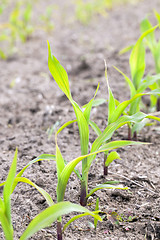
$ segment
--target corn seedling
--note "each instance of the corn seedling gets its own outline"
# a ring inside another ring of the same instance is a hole
[[[155,72],[158,74],[160,74],[160,40],[157,40],[154,32],[152,32],[145,36],[145,42],[148,47],[152,53],[155,64]],[[154,27],[152,25],[151,23],[147,17],[141,22],[140,26],[142,34],[143,33],[148,30]],[[160,98],[157,96],[151,96],[151,108],[155,110],[160,111]],[[158,89],[156,88],[160,88],[160,76],[159,79],[155,82],[149,86],[151,90]],[[160,25],[160,14],[156,11],[154,11],[155,15],[156,18],[159,25]]]
[[[144,32],[133,47],[130,57],[129,64],[130,62],[130,66],[131,76],[132,80],[128,77],[121,71],[117,68],[115,66],[115,69],[121,73],[124,76],[125,80],[129,87],[130,91],[130,106],[128,111],[126,112],[124,108],[124,114],[132,115],[136,113],[140,112],[140,108],[142,101],[141,102],[141,97],[145,95],[149,95],[154,96],[159,95],[159,88],[153,90],[145,94],[145,90],[149,87],[154,84],[159,80],[160,76],[159,74],[154,75],[143,78],[145,70],[145,49],[143,41],[145,37],[149,36],[157,27],[157,26],[154,27]],[[129,125],[129,129],[128,138],[129,140],[133,135],[136,137],[138,130],[142,129],[144,127],[145,123],[144,121],[137,124],[127,124]],[[154,116],[152,116],[148,114],[148,118],[154,119]],[[159,118],[155,118],[155,120],[159,121],[160,119]],[[121,51],[121,53],[126,51],[126,49]],[[139,97],[137,97],[138,95],[139,93]],[[127,50],[129,49],[128,47]]]
[[[42,189],[37,186],[33,183],[29,183],[31,181],[25,178],[21,177],[24,172],[30,165],[35,163],[39,161],[47,160],[51,160],[56,161],[57,173],[58,180],[57,189],[57,202],[60,203],[64,201],[64,197],[66,188],[69,178],[71,174],[74,170],[77,164],[82,161],[86,158],[94,155],[94,157],[97,153],[102,152],[109,150],[113,148],[112,144],[108,144],[103,146],[103,148],[89,154],[81,156],[73,160],[66,164],[66,162],[62,156],[56,140],[56,155],[44,154],[33,160],[27,164],[27,166],[22,169],[17,175],[14,182],[13,187],[14,189],[19,181],[28,183],[33,186],[44,196],[50,207],[54,206],[51,198],[49,194],[48,194]],[[108,183],[102,185],[98,185],[93,189],[90,191],[87,197],[91,196],[94,192],[99,190],[108,188],[109,189],[127,189],[120,185],[116,185],[116,186],[112,185],[111,182],[106,182]],[[91,212],[86,209],[85,208],[84,214],[77,215],[74,217],[65,225],[63,230],[65,230],[68,225],[75,220],[81,217],[88,215],[94,216],[97,220],[101,220],[101,218],[97,215],[98,211],[96,210],[95,212]],[[57,220],[57,236],[58,240],[62,239],[62,219],[60,215]],[[123,145],[126,145],[126,142],[129,146],[129,142],[124,141]],[[117,143],[119,142],[115,142],[114,147],[119,144]],[[77,210],[78,212],[78,208],[77,206]]]
[[[81,182],[81,186],[80,201],[81,205],[85,206],[87,202],[87,198],[92,194],[90,192],[88,195],[88,174],[90,167],[98,152],[99,151],[103,152],[111,150],[129,145],[140,144],[132,141],[112,141],[106,142],[110,140],[115,130],[121,126],[132,121],[139,121],[145,116],[134,115],[136,116],[123,116],[116,121],[109,124],[103,132],[101,131],[95,123],[90,120],[90,114],[94,98],[87,104],[85,109],[83,112],[78,105],[73,99],[70,91],[68,77],[67,73],[56,58],[52,55],[49,43],[48,44],[48,61],[49,69],[54,79],[60,88],[64,93],[67,97],[71,103],[75,112],[76,118],[75,120],[72,120],[66,123],[57,131],[57,135],[67,126],[74,122],[78,123],[80,139],[81,152],[82,158],[83,156],[82,163],[82,178],[80,174],[77,175]],[[96,139],[93,143],[91,149],[90,154],[88,154],[89,136],[89,124],[99,136]],[[113,184],[112,186],[107,184],[100,185],[94,188],[93,192],[103,188],[117,188]],[[110,164],[113,159],[113,154],[109,158],[108,162],[106,164]],[[60,153],[59,156],[60,160],[58,162],[63,159]],[[65,162],[60,165],[65,167]],[[57,154],[59,151],[57,147]],[[122,114],[120,113],[119,117]]]
[[[79,218],[85,216],[89,215],[95,218],[100,221],[102,221],[98,213],[99,211],[92,212],[85,208],[79,205],[70,202],[66,202],[62,201],[55,204],[49,194],[28,179],[23,177],[21,177],[24,171],[32,164],[38,161],[47,160],[55,160],[56,158],[54,155],[44,154],[33,160],[16,175],[17,157],[17,150],[16,150],[12,164],[10,168],[9,173],[7,179],[4,183],[0,184],[0,186],[4,186],[3,193],[3,198],[4,199],[0,198],[0,222],[5,235],[6,240],[13,240],[13,236],[14,232],[12,224],[11,215],[11,195],[17,185],[18,182],[23,182],[29,184],[34,187],[44,196],[48,203],[49,207],[36,216],[30,223],[20,238],[20,240],[24,240],[29,238],[35,233],[43,228],[50,226],[54,222],[58,220],[56,219],[61,219],[61,216],[67,214],[71,212],[83,212],[83,214],[78,215],[70,220],[64,227],[64,231],[70,223]],[[58,222],[57,233],[57,238],[58,240],[62,239],[62,232],[60,222]]]
[[[120,103],[115,99],[109,84],[107,73],[107,66],[105,61],[105,77],[107,82],[108,90],[108,116],[107,129],[111,129],[113,130],[111,136],[112,138],[113,133],[119,128],[126,124],[130,125],[131,127],[133,123],[134,125],[133,131],[138,130],[138,126],[141,126],[143,121],[147,118],[151,118],[160,121],[160,119],[152,116],[149,116],[141,112],[137,112],[134,114],[130,115],[125,112],[126,108],[131,104],[137,99],[146,94],[141,93],[139,93],[134,95],[131,99]],[[115,160],[120,158],[119,154],[115,151],[110,152],[106,151],[104,155],[104,175],[108,175],[108,168],[111,163]],[[111,138],[107,138],[107,142],[111,142]],[[125,115],[122,118],[121,115]],[[149,93],[145,93],[147,94],[151,94]],[[115,128],[112,126],[116,126]],[[137,127],[136,129],[134,128]]]

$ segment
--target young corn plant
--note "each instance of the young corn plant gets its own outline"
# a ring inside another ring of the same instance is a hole
[[[125,111],[128,106],[138,98],[143,96],[145,94],[141,93],[135,94],[131,99],[120,103],[115,99],[111,89],[109,86],[109,83],[107,73],[107,66],[105,61],[105,75],[107,83],[108,89],[108,117],[107,128],[105,129],[112,129],[111,135],[108,135],[111,137],[106,139],[106,142],[111,142],[111,138],[114,132],[119,128],[126,124],[134,124],[134,126],[136,126],[142,123],[145,119],[149,118],[157,120],[160,120],[160,119],[149,115],[149,116],[141,112],[138,112],[134,114],[130,115],[128,115]],[[120,159],[120,158],[119,154],[115,151],[109,152],[108,150],[104,155],[104,175],[108,175],[108,168],[111,163],[116,159]],[[99,136],[101,135],[98,132]],[[98,128],[97,125],[96,128]]]
[[[160,76],[159,74],[154,75],[143,78],[145,70],[145,49],[144,44],[143,42],[145,37],[152,33],[158,27],[156,26],[144,32],[140,37],[134,46],[131,52],[129,63],[130,63],[131,79],[125,75],[122,71],[115,67],[115,69],[121,73],[124,77],[129,87],[130,91],[130,98],[133,100],[130,100],[130,106],[128,111],[126,113],[124,110],[124,114],[132,115],[136,113],[140,112],[141,104],[142,104],[141,97],[145,95],[149,95],[154,96],[159,95],[159,88],[157,88],[147,93],[145,93],[146,89],[157,82],[159,80]],[[137,133],[140,129],[144,127],[145,123],[145,121],[144,121],[137,124],[129,123],[128,139],[130,139],[134,136],[135,139],[137,139]],[[149,114],[149,118],[153,119],[155,118]],[[158,117],[154,119],[160,121]],[[137,96],[138,93],[140,97],[135,97]],[[136,99],[133,101],[134,97]],[[126,51],[126,49],[122,51]]]
[[[24,171],[32,164],[38,161],[47,160],[56,160],[56,156],[47,154],[44,154],[33,160],[16,175],[17,157],[17,151],[16,149],[12,164],[9,171],[7,179],[4,183],[0,184],[0,186],[4,186],[3,193],[3,198],[4,199],[0,198],[0,221],[6,240],[14,240],[14,230],[12,225],[11,212],[11,195],[17,185],[18,182],[23,182],[31,185],[37,189],[45,198],[49,205],[49,207],[36,216],[30,223],[20,238],[20,240],[25,240],[32,236],[35,233],[44,228],[49,226],[58,219],[61,219],[62,215],[68,214],[71,212],[83,212],[83,214],[78,215],[74,217],[64,226],[63,231],[67,228],[69,224],[78,218],[89,215],[93,217],[98,221],[103,221],[98,214],[99,211],[92,212],[85,208],[79,205],[69,202],[65,201],[61,201],[55,204],[49,194],[28,179],[23,177],[21,177]],[[57,239],[60,240],[62,239],[62,230],[60,225],[58,223],[57,228]]]
[[[155,64],[155,71],[157,75],[160,74],[160,42],[159,38],[157,41],[155,34],[155,32],[151,32],[147,35],[146,35],[144,39],[145,41],[146,46],[149,48],[152,54]],[[147,16],[142,22],[141,21],[140,27],[142,34],[146,31],[154,27],[152,25],[148,18]],[[151,109],[155,110],[160,111],[160,98],[157,96],[151,96]],[[153,90],[159,88],[160,88],[160,76],[159,79],[151,85],[149,86],[151,90]],[[160,14],[156,11],[154,11],[156,19],[160,27]]]
[[[82,158],[83,156],[82,163],[82,176],[79,174],[77,174],[81,182],[80,203],[83,206],[85,206],[87,202],[87,198],[95,191],[106,188],[111,188],[111,187],[115,188],[117,187],[108,183],[98,186],[93,190],[91,191],[92,193],[88,193],[88,175],[91,165],[95,158],[98,151],[105,152],[105,148],[107,152],[108,151],[129,145],[140,144],[132,141],[110,141],[111,138],[115,130],[121,126],[132,121],[134,122],[140,120],[143,116],[123,116],[116,121],[111,124],[102,132],[95,123],[90,120],[90,114],[94,98],[85,106],[85,110],[83,112],[78,105],[73,99],[70,91],[68,77],[67,73],[56,58],[52,55],[49,43],[48,41],[48,61],[49,69],[54,79],[60,88],[64,93],[67,97],[71,103],[75,112],[76,118],[75,120],[72,120],[66,123],[57,131],[57,135],[67,126],[74,122],[78,123],[80,139],[81,152]],[[89,125],[91,126],[98,135],[98,136],[93,143],[91,149],[90,154],[88,154],[89,136]],[[110,164],[113,157],[113,153],[112,155],[106,164]],[[65,163],[61,164],[64,168]],[[59,158],[62,159],[62,156]]]

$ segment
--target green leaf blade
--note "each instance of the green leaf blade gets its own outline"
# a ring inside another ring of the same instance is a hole
[[[10,203],[12,191],[12,187],[16,173],[17,162],[17,158],[18,150],[16,149],[15,153],[14,158],[11,165],[7,178],[7,179],[4,186],[3,192],[3,196],[5,208],[5,214],[8,221],[10,225],[10,228],[12,228],[11,215],[11,203]]]
[[[105,166],[109,166],[113,161],[117,159],[121,159],[119,155],[116,151],[113,151],[112,153],[111,151],[107,157],[107,159],[105,163]]]
[[[32,186],[37,189],[46,200],[49,206],[52,206],[54,203],[51,197],[45,190],[38,186],[30,180],[28,178],[22,177],[16,177],[15,179],[15,183],[16,181],[17,183],[20,182],[26,183]]]
[[[56,58],[52,55],[50,45],[48,41],[47,40],[48,46],[48,66],[51,73],[54,79],[58,85],[61,90],[62,90],[69,100],[71,100],[72,99],[70,90],[69,85],[68,76],[66,71],[65,70]]]
[[[87,194],[87,199],[89,197],[95,192],[102,189],[116,189],[127,190],[128,188],[129,187],[124,187],[121,185],[117,185],[105,184],[101,184],[99,185],[98,185],[90,191],[88,195]]]
[[[57,220],[57,218],[63,215],[68,214],[75,211],[78,212],[87,212],[92,214],[89,210],[79,205],[68,202],[61,202],[56,204],[46,209],[35,217],[28,226],[27,228],[20,238],[20,240],[25,240],[30,237],[35,233],[41,229],[46,227],[52,224],[53,222]],[[95,217],[97,217],[96,215]]]

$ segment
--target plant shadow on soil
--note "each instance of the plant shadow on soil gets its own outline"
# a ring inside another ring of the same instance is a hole
[[[46,132],[57,120],[62,123],[74,118],[73,110],[67,100],[50,77],[47,62],[47,39],[49,40],[56,56],[69,73],[71,91],[76,101],[83,105],[93,96],[96,86],[100,81],[100,88],[98,96],[107,98],[107,88],[104,77],[104,69],[103,58],[107,59],[110,85],[116,98],[121,101],[129,98],[129,92],[122,77],[113,69],[112,65],[119,67],[127,74],[129,73],[128,64],[129,55],[119,56],[118,51],[122,48],[134,42],[139,35],[139,24],[142,18],[148,13],[152,13],[153,8],[160,10],[159,0],[146,0],[134,5],[129,5],[118,7],[111,11],[106,19],[99,16],[95,24],[94,20],[87,28],[76,21],[67,23],[62,18],[58,23],[53,33],[49,35],[40,31],[34,34],[25,45],[20,46],[20,54],[7,61],[0,60],[1,70],[0,84],[1,88],[0,105],[1,110],[0,119],[1,145],[0,162],[1,182],[5,180],[16,146],[18,147],[18,171],[32,159],[43,153],[55,154],[54,135],[49,141]],[[103,239],[135,239],[139,240],[144,239],[160,239],[160,184],[159,180],[160,172],[159,154],[160,132],[156,125],[143,130],[139,135],[140,140],[148,139],[151,144],[137,147],[133,146],[118,150],[122,159],[111,164],[108,178],[102,177],[102,161],[103,155],[98,155],[97,160],[92,166],[89,176],[89,188],[95,187],[95,184],[104,182],[108,180],[120,180],[124,185],[129,187],[129,192],[110,190],[97,191],[93,196],[89,208],[93,210],[96,198],[100,197],[100,207],[106,214],[102,223],[98,223],[97,230],[92,229],[88,223],[94,219],[84,218],[76,221],[64,232],[64,239],[94,239],[98,240]],[[15,239],[18,239],[32,218],[48,206],[43,197],[32,188],[23,184],[19,184],[12,196],[12,218],[15,231]],[[54,200],[56,196],[56,171],[55,164],[51,162],[43,162],[32,166],[26,171],[25,176],[50,193]],[[80,153],[78,131],[77,127],[73,125],[62,132],[58,141],[62,153],[68,161],[81,154]],[[79,183],[76,176],[72,174],[66,191],[65,200],[79,201]],[[92,111],[92,116],[99,126],[105,127],[107,116],[107,108],[105,104]],[[51,228],[47,228],[34,235],[31,239],[56,239],[56,228],[54,223]],[[123,218],[118,224],[106,217],[110,212],[115,212]],[[126,138],[128,129],[123,128],[116,134],[115,139]],[[11,80],[20,78],[12,89],[10,86]],[[154,68],[153,61],[149,60],[148,64],[149,68]],[[64,223],[74,215],[64,216]],[[39,8],[43,8],[43,1],[39,1]],[[133,217],[129,222],[127,215]],[[0,239],[4,238],[0,230]],[[61,1],[62,6],[66,1]],[[95,135],[91,135],[91,141]]]

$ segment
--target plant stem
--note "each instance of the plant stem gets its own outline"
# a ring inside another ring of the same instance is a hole
[[[129,125],[128,126],[128,140],[131,140],[132,138],[131,129]]]
[[[104,153],[104,175],[107,176],[108,174],[108,166],[105,166],[105,164],[107,157],[107,153]]]
[[[57,219],[57,240],[62,240],[62,226],[61,221],[58,221]]]
[[[83,158],[82,165],[82,177],[81,186],[80,199],[80,203],[82,206],[86,206],[87,202],[86,195],[87,197],[88,191],[88,173],[86,169],[87,169],[87,158],[85,158],[84,160]]]
[[[137,134],[137,132],[134,132],[133,136],[133,140],[138,141]]]
[[[132,137],[132,134],[131,129],[129,125],[128,126],[128,140],[133,140],[137,141],[138,140],[137,136],[137,132],[134,132]]]
[[[82,206],[86,206],[87,202],[86,195],[87,197],[86,184],[84,180],[81,181],[81,186],[80,199],[80,203]]]
[[[160,111],[160,98],[158,98],[157,101],[156,107],[157,111]]]

